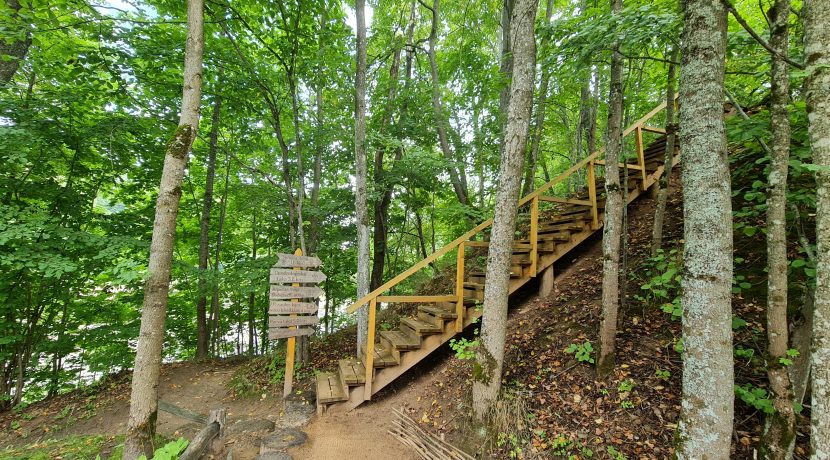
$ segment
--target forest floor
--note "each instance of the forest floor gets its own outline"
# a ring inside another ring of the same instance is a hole
[[[353,412],[316,417],[302,429],[309,437],[306,443],[288,451],[296,459],[339,459],[392,458],[403,460],[419,458],[387,433],[394,417],[393,410],[399,408],[428,431],[480,458],[566,458],[657,459],[670,458],[680,407],[682,361],[676,349],[681,334],[680,321],[654,303],[639,299],[649,256],[654,201],[645,196],[630,208],[627,256],[627,302],[620,316],[615,372],[605,380],[597,380],[594,367],[565,351],[573,344],[596,344],[600,313],[602,263],[600,237],[596,236],[556,266],[556,286],[548,298],[537,297],[532,283],[512,297],[503,384],[505,398],[489,439],[470,421],[471,363],[458,358],[448,346],[443,347]],[[233,459],[251,459],[258,453],[260,440],[271,432],[283,414],[278,388],[269,381],[268,358],[222,362],[169,364],[164,367],[160,389],[161,400],[204,414],[215,406],[228,407],[229,425],[226,447],[233,452]],[[0,414],[0,449],[1,458],[95,458],[68,454],[66,444],[52,455],[28,456],[25,445],[40,444],[40,452],[50,449],[48,438],[81,439],[80,444],[94,444],[105,459],[123,439],[129,400],[129,373],[112,377],[94,389],[80,390],[29,406],[23,412]],[[763,414],[736,399],[732,458],[754,459],[761,434]],[[757,342],[763,331],[764,316],[759,293],[746,292],[733,298],[735,315],[747,322],[736,330],[735,345],[762,349]],[[340,358],[354,354],[354,328],[346,328],[311,344],[311,356],[315,370],[332,369]],[[666,249],[678,247],[682,237],[682,198],[676,173],[668,206],[664,240]],[[190,438],[200,426],[161,411],[158,430],[165,439]],[[736,362],[738,384],[765,384],[757,363]],[[808,418],[801,416],[795,458],[807,458]],[[298,392],[309,391],[313,377],[307,369],[299,373]],[[749,254],[761,252],[748,240],[736,241],[736,247]],[[378,317],[394,322],[394,312],[382,312]],[[750,282],[763,285],[762,275]],[[474,331],[468,330],[465,337],[475,339]]]

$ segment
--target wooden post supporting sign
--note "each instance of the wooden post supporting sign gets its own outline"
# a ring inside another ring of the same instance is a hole
[[[287,338],[286,361],[283,395],[285,398],[292,393],[295,359],[296,337],[310,335],[314,332],[313,326],[318,325],[317,305],[310,302],[300,302],[304,299],[317,299],[324,293],[318,286],[308,286],[325,280],[326,276],[322,272],[307,270],[321,265],[320,258],[304,256],[301,249],[297,249],[293,254],[278,254],[278,260],[270,272],[269,339]]]

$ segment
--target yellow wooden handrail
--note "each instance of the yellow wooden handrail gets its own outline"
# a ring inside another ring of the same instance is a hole
[[[346,309],[346,313],[352,313],[370,301],[376,301],[379,296],[412,275],[451,251],[458,248],[477,234],[493,224],[492,218],[483,222],[427,257],[359,299]],[[595,176],[594,166],[605,151],[604,146],[585,158],[518,201],[517,207],[521,207],[532,201],[536,201],[538,207],[538,197],[566,179],[583,167],[588,167],[589,177]],[[626,137],[632,133],[636,132],[638,136],[638,162],[637,169],[641,169],[643,176],[645,176],[645,169],[642,154],[642,131],[652,131],[644,128],[647,122],[667,106],[665,101],[623,131],[622,138]],[[597,227],[597,211],[595,206],[592,210],[592,225]],[[596,201],[596,191],[589,184],[589,192],[592,196],[591,200]],[[457,285],[463,288],[463,278],[457,274]],[[462,305],[464,299],[460,298],[455,301]],[[462,261],[463,251],[458,259]],[[463,262],[459,262],[461,266],[463,271]],[[461,318],[459,314],[459,327]]]

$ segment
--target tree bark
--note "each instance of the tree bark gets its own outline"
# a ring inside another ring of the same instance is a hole
[[[182,179],[189,151],[198,131],[202,76],[202,64],[204,44],[203,23],[203,0],[188,0],[187,5],[188,32],[185,47],[183,95],[179,125],[167,144],[156,210],[149,258],[147,278],[132,383],[130,409],[123,458],[127,460],[133,460],[142,455],[153,456],[153,438],[157,415],[158,385],[164,338],[164,325],[169,292],[176,221],[180,201]]]
[[[597,361],[597,373],[599,377],[604,377],[613,370],[615,363],[615,342],[619,304],[620,251],[623,205],[618,164],[622,146],[623,84],[623,56],[619,51],[620,43],[616,41],[612,46],[612,51],[607,136],[607,146],[605,156],[605,181],[606,199],[603,232],[602,314],[599,335],[599,345]],[[611,0],[612,14],[618,15],[622,8],[622,0]]]
[[[541,141],[544,125],[546,106],[550,76],[550,67],[545,65],[542,69],[536,117],[529,158],[529,163],[526,169],[526,176],[524,182],[523,196],[535,190],[535,182],[536,172]],[[548,0],[546,7],[546,24],[550,24],[554,4],[553,0]],[[548,41],[548,35],[544,35],[541,41],[541,47],[544,48]]]
[[[256,294],[253,289],[249,294],[248,303],[248,352],[252,357],[255,353],[256,349],[255,319],[256,317],[255,311],[256,299]],[[252,227],[251,231],[252,243],[252,261],[256,262],[257,256],[257,231],[258,233],[256,209],[254,210],[252,216]],[[257,285],[255,281],[253,285]]]
[[[197,318],[197,338],[196,359],[205,359],[208,354],[209,339],[210,335],[207,325],[207,297],[205,292],[207,288],[205,273],[208,267],[210,218],[213,201],[216,156],[218,144],[218,130],[222,101],[221,95],[217,95],[213,108],[206,176],[205,189],[203,200],[203,207],[200,225],[200,238],[198,268],[199,266],[198,296],[196,308]]]
[[[357,265],[357,298],[363,298],[369,291],[369,248],[369,231],[367,177],[365,109],[366,77],[366,37],[365,14],[365,0],[356,0],[356,21],[357,47],[355,85],[355,142],[356,184],[355,198],[356,203],[357,249],[358,256]],[[357,351],[360,355],[368,338],[368,305],[364,305],[357,312]]]
[[[437,29],[439,19],[439,0],[433,0],[433,5],[431,9],[432,18],[428,52],[430,65],[432,84],[432,99],[435,121],[439,139],[439,145],[444,157],[448,164],[447,168],[453,188],[460,203],[466,206],[470,204],[468,197],[467,186],[459,173],[459,169],[464,167],[463,161],[459,166],[451,150],[446,129],[446,120],[441,101],[441,92],[436,55]]]
[[[313,211],[310,217],[309,234],[309,253],[313,255],[317,253],[319,242],[319,230],[322,218],[319,208],[319,198],[322,173],[322,158],[325,147],[323,138],[324,128],[323,94],[325,82],[324,75],[324,57],[326,29],[328,18],[327,10],[324,5],[320,21],[320,31],[318,35],[317,70],[317,84],[315,89],[316,105],[316,123],[317,131],[314,136],[315,148],[314,165],[310,205]]]
[[[220,279],[219,273],[224,232],[224,226],[226,218],[230,171],[230,156],[226,156],[226,165],[225,178],[223,192],[220,203],[220,213],[217,231],[213,270],[214,270],[215,281],[211,298],[211,332],[213,352],[214,356],[219,356],[219,347],[221,342],[220,329],[221,310],[220,301],[220,291],[219,287]]]
[[[501,79],[500,84],[499,113],[498,117],[502,135],[502,143],[501,148],[504,148],[505,135],[508,118],[508,111],[510,95],[510,82],[512,75],[512,69],[513,63],[511,37],[511,24],[513,7],[515,0],[502,0],[501,25],[501,51],[499,65],[499,75]]]
[[[768,276],[767,321],[768,354],[767,371],[775,412],[766,418],[762,455],[766,458],[781,460],[792,457],[794,446],[796,421],[793,404],[793,391],[787,367],[779,361],[786,358],[789,346],[787,309],[788,305],[788,295],[786,217],[787,183],[790,136],[790,126],[788,109],[789,97],[789,66],[782,57],[788,54],[788,24],[790,9],[790,0],[776,0],[770,11],[770,45],[778,52],[772,56],[770,122],[772,134],[770,171],[768,176],[769,192],[767,203],[767,246]]]
[[[477,350],[473,379],[473,408],[477,418],[482,421],[491,411],[500,391],[507,323],[509,271],[517,211],[516,205],[519,195],[532,106],[536,57],[536,47],[534,35],[537,0],[515,0],[511,20],[511,40],[513,44],[513,64],[507,127],[501,159],[495,211],[487,263],[480,345]]]
[[[813,155],[813,163],[819,168],[816,172],[817,192],[816,232],[817,238],[817,270],[814,316],[813,321],[811,434],[812,458],[830,458],[830,112],[830,26],[830,4],[824,0],[806,0],[804,4],[802,15],[804,22],[805,59],[807,74],[806,85],[806,97],[810,139]]]
[[[682,278],[683,332],[683,383],[682,408],[678,428],[677,455],[679,459],[729,458],[734,406],[734,369],[731,321],[732,252],[731,187],[723,113],[727,13],[719,0],[685,0],[680,87],[680,139],[684,160],[682,175],[684,191],[684,266]]]
[[[6,5],[12,12],[9,19],[16,23],[16,28],[23,33],[24,38],[11,40],[10,41],[0,40],[0,88],[5,87],[12,79],[19,68],[21,63],[25,57],[31,44],[32,39],[31,34],[28,30],[28,25],[24,24],[19,12],[21,8],[19,0],[6,0]]]
[[[675,47],[670,54],[670,61],[668,71],[666,95],[666,148],[664,156],[664,171],[657,185],[658,189],[653,228],[651,257],[655,257],[662,246],[663,230],[669,183],[671,174],[674,155],[677,126],[675,122],[675,97],[676,71],[677,51]]]

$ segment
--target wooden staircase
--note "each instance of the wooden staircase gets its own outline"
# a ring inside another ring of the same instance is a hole
[[[368,304],[369,312],[369,328],[368,339],[361,357],[339,360],[337,372],[318,374],[317,379],[317,407],[320,414],[332,409],[350,410],[360,405],[438,348],[479,319],[481,312],[475,305],[484,299],[485,272],[465,269],[468,252],[485,253],[489,245],[487,235],[493,220],[488,220],[426,258],[351,305],[346,312],[351,313]],[[601,229],[604,206],[604,180],[597,176],[604,170],[603,149],[591,155],[519,201],[520,224],[525,235],[515,240],[511,261],[509,290],[511,294],[535,278],[541,278],[540,293],[546,294],[553,285],[553,263]],[[664,171],[665,130],[645,124],[666,107],[663,103],[624,131],[624,137],[634,134],[637,164],[620,163],[620,170],[628,169],[628,205],[658,181]],[[447,295],[418,296],[382,295],[413,274],[452,251],[456,252],[456,275],[455,292]],[[397,330],[376,331],[375,317],[378,303],[418,303],[416,316],[402,319]],[[584,168],[585,186],[580,192],[565,198],[550,195],[555,186],[574,176]],[[656,137],[644,148],[644,135]],[[675,154],[675,163],[680,159]]]

